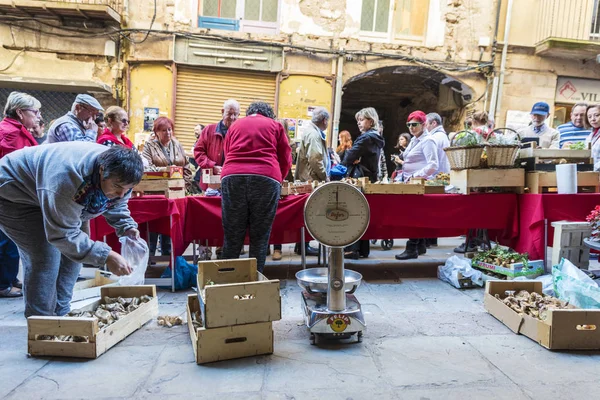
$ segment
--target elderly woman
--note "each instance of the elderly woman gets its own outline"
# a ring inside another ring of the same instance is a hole
[[[185,183],[187,187],[191,186],[192,180],[192,175],[185,152],[182,146],[173,135],[174,124],[172,120],[166,117],[159,117],[154,122],[153,128],[154,138],[145,143],[142,155],[148,162],[148,166],[146,169],[154,171],[164,167],[175,166],[183,167]],[[161,235],[161,249],[162,255],[170,255],[171,251],[170,240],[169,236],[165,235]],[[155,254],[158,237],[157,233],[151,232],[149,247],[151,256]]]
[[[39,315],[46,316],[56,315],[63,316],[69,312],[73,289],[83,263],[99,266],[106,265],[111,272],[117,275],[131,274],[131,269],[127,261],[102,241],[94,241],[81,230],[82,223],[100,215],[116,230],[119,236],[139,237],[137,225],[130,215],[127,204],[132,189],[141,179],[143,172],[143,163],[137,152],[118,146],[110,148],[89,142],[66,142],[26,148],[8,155],[0,161],[0,229],[18,245],[24,271],[25,316]]]
[[[98,136],[97,143],[108,146],[120,145],[130,149],[133,148],[133,143],[129,140],[125,134],[129,127],[129,121],[127,113],[123,108],[116,106],[111,106],[106,110],[105,115],[106,128],[102,134]]]
[[[380,155],[384,146],[384,139],[380,135],[378,114],[374,108],[369,107],[358,111],[355,116],[360,134],[353,144],[351,148],[346,151],[342,160],[342,164],[348,168],[350,176],[355,178],[360,177],[368,177],[371,182],[376,182],[378,177]],[[369,240],[361,240],[346,249],[345,258],[354,259],[361,257],[368,257],[370,252]]]
[[[287,135],[282,124],[275,120],[274,112],[270,105],[264,102],[257,101],[250,104],[246,112],[246,118],[238,120],[231,125],[225,137],[224,147],[225,161],[221,174],[222,186],[222,221],[224,232],[223,258],[228,259],[239,258],[247,231],[249,231],[250,246],[249,253],[250,258],[256,258],[258,270],[262,272],[265,264],[269,237],[276,212],[281,191],[281,182],[288,173],[292,164],[291,151]]]
[[[13,91],[8,97],[4,112],[5,117],[0,123],[0,159],[12,152],[23,148],[37,145],[37,141],[30,131],[36,127],[41,117],[40,113],[41,103],[35,98],[27,94]],[[17,245],[0,229],[0,297],[17,297],[22,296],[22,284],[17,278],[19,267],[19,255]]]
[[[439,164],[438,157],[438,147],[432,136],[425,130],[424,125],[426,121],[426,114],[421,111],[415,111],[409,115],[407,122],[407,126],[413,137],[408,147],[404,153],[402,179],[406,182],[413,178],[428,178],[437,173]],[[426,243],[425,239],[414,238],[408,240],[405,251],[394,257],[399,260],[405,260],[418,258],[418,256],[426,253]]]

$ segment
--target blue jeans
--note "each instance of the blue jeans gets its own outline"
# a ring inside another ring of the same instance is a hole
[[[6,235],[1,229],[0,231],[0,290],[4,290],[12,286],[15,281],[16,281],[19,269],[19,254],[17,245],[11,240]]]
[[[45,234],[44,219],[40,207],[15,203],[0,199],[0,227],[13,242],[18,246],[24,270],[24,284],[25,316],[63,316],[69,312],[73,289],[78,277],[82,264],[73,261],[61,254],[59,250],[48,242]]]
[[[231,175],[222,179],[222,221],[224,233],[223,259],[238,259],[242,249],[247,230],[249,233],[250,245],[248,257],[257,259],[257,269],[262,272],[265,264],[269,238],[276,213],[281,190],[280,183],[270,178],[258,175]]]

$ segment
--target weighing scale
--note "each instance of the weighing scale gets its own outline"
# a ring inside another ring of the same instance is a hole
[[[360,190],[349,184],[341,182],[330,182],[316,188],[307,199],[304,209],[304,219],[306,227],[312,237],[327,248],[329,259],[328,268],[312,268],[299,271],[296,275],[298,284],[304,289],[302,293],[302,307],[304,311],[306,324],[310,332],[311,343],[316,345],[319,337],[330,339],[350,339],[355,333],[358,342],[362,342],[362,335],[366,325],[360,304],[354,295],[362,280],[362,274],[344,268],[344,247],[357,242],[364,234],[369,224],[370,215],[369,204]]]

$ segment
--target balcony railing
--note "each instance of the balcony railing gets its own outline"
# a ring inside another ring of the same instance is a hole
[[[35,17],[75,19],[98,20],[111,21],[120,23],[122,18],[124,3],[125,0],[0,0],[0,13],[19,16]]]
[[[538,0],[536,40],[536,44],[553,39],[559,39],[577,41],[600,41],[600,8],[599,0]]]

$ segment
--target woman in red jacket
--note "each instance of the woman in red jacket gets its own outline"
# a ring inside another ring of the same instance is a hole
[[[116,106],[111,106],[106,110],[105,119],[107,128],[103,131],[105,132],[97,138],[97,143],[110,146],[120,145],[131,149],[133,147],[133,143],[129,140],[125,134],[129,127],[129,121],[127,113],[123,108]]]
[[[5,117],[0,123],[0,158],[16,150],[37,145],[37,142],[29,130],[36,125],[41,117],[40,111],[41,103],[35,98],[27,94],[13,91],[8,97],[4,112]],[[7,237],[4,232],[0,230],[0,297],[17,297],[22,296],[22,284],[17,278],[19,267],[19,257],[17,245]]]
[[[257,258],[257,269],[262,272],[264,267],[270,233],[280,197],[282,180],[288,173],[291,167],[291,150],[286,133],[281,123],[275,120],[274,112],[270,105],[264,102],[254,102],[247,108],[246,117],[232,124],[225,138],[224,148],[225,162],[221,173],[222,193],[222,220],[224,232],[223,258],[228,259],[239,258],[247,231],[249,231],[250,246],[249,253],[250,258]]]

